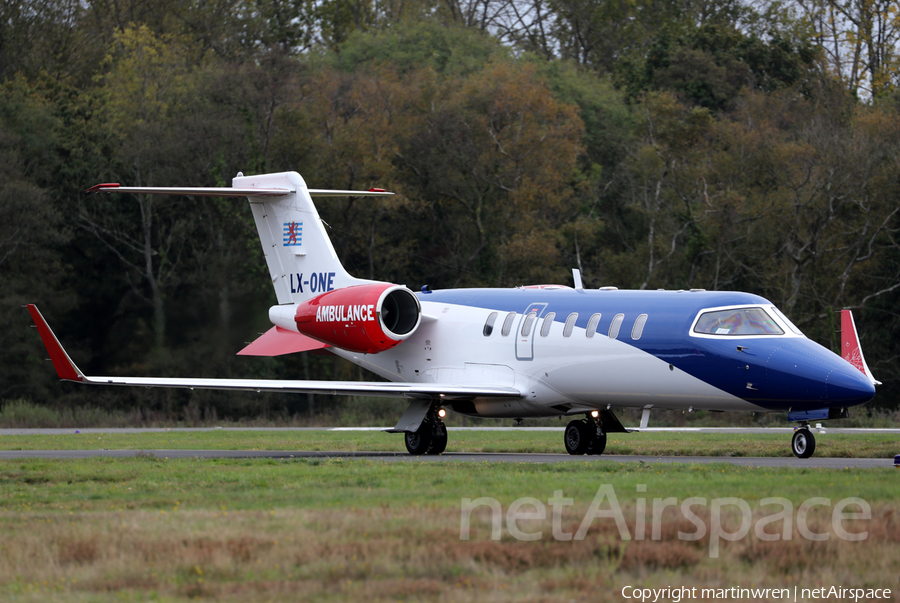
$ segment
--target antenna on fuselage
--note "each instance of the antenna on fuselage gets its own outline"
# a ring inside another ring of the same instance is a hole
[[[572,271],[574,283],[574,288],[577,290],[583,290],[584,288],[581,275],[579,269],[573,267]]]

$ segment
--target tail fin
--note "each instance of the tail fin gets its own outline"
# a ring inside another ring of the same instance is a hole
[[[294,172],[243,177],[239,175],[232,181],[235,189],[261,188],[265,189],[282,188],[291,191],[286,195],[279,197],[248,197],[279,304],[298,303],[330,290],[371,282],[350,276],[340,262],[312,200],[312,195],[320,196],[390,194],[383,191],[324,191],[308,189],[302,177]]]
[[[244,177],[241,173],[234,179],[232,188],[166,187],[128,187],[115,183],[97,184],[85,192],[119,192],[124,193],[236,197],[248,197],[279,305],[298,303],[330,290],[373,282],[351,277],[339,261],[312,200],[312,196],[384,196],[393,194],[380,189],[362,191],[308,189],[302,177],[296,171]]]
[[[859,340],[852,311],[848,310],[841,310],[841,356],[868,377],[874,385],[882,384],[874,378],[865,360]]]

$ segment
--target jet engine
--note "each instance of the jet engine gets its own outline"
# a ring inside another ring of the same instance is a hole
[[[415,294],[405,287],[386,283],[376,283],[349,287],[327,292],[299,304],[293,317],[294,327],[300,333],[338,348],[355,352],[374,354],[392,348],[412,335],[417,329],[421,319],[421,307]],[[270,317],[276,325],[283,322],[282,305],[270,309]]]

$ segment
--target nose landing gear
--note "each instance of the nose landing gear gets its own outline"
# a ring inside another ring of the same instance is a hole
[[[819,420],[832,420],[848,418],[849,414],[847,407],[826,407],[821,409],[793,411],[789,409],[787,417],[788,421],[799,423],[795,428],[791,443],[791,450],[796,457],[805,459],[811,457],[815,451],[816,441],[808,421]],[[823,426],[818,424],[817,429]]]

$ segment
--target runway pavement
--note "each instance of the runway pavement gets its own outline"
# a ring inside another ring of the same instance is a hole
[[[26,429],[0,429],[0,436],[9,435],[59,435],[79,433],[84,434],[114,434],[181,432],[244,431],[270,432],[311,431],[384,431],[392,427],[384,427],[209,427],[201,428],[179,427],[141,428],[48,428]],[[793,433],[793,427],[664,427],[639,429],[635,426],[628,429],[651,433],[658,432],[689,433],[776,434]],[[446,428],[451,432],[480,431],[512,432],[516,431],[529,432],[563,432],[565,427],[451,427]],[[813,431],[819,433],[847,434],[860,433],[880,433],[900,435],[900,428],[845,428],[817,427],[813,426]]]
[[[655,464],[665,463],[696,464],[721,463],[752,467],[787,467],[836,469],[893,467],[893,459],[840,458],[822,458],[798,459],[794,457],[727,457],[667,456],[663,457],[627,455],[577,456],[565,454],[523,453],[460,453],[448,452],[441,455],[414,456],[401,452],[349,452],[265,451],[211,450],[156,450],[148,451],[126,450],[40,450],[36,451],[0,451],[0,459],[77,459],[98,457],[109,458],[123,458],[139,456],[150,456],[162,459],[207,458],[321,459],[362,459],[386,462],[486,462],[517,463],[591,463],[600,466],[611,463],[632,463]]]
[[[467,453],[449,452],[436,456],[412,456],[404,452],[345,452],[206,450],[150,450],[146,451],[126,450],[33,450],[29,451],[0,451],[0,459],[48,458],[67,459],[99,457],[120,458],[142,455],[160,458],[266,458],[281,459],[324,458],[363,459],[391,462],[494,462],[519,463],[623,463],[634,462],[650,464],[667,463],[696,464],[719,463],[758,467],[834,468],[864,468],[893,467],[894,459],[848,458],[822,458],[798,459],[794,457],[729,457],[612,455],[592,456],[573,456],[566,454],[528,453]],[[0,437],[7,435],[118,434],[143,433],[226,431],[382,431],[383,427],[233,427],[177,428],[94,428],[0,429]],[[793,428],[700,428],[650,428],[643,430],[649,432],[724,433],[738,434],[791,433]],[[564,427],[448,427],[448,431],[563,431]],[[813,428],[820,433],[844,434],[861,433],[888,433],[900,435],[900,429]]]

